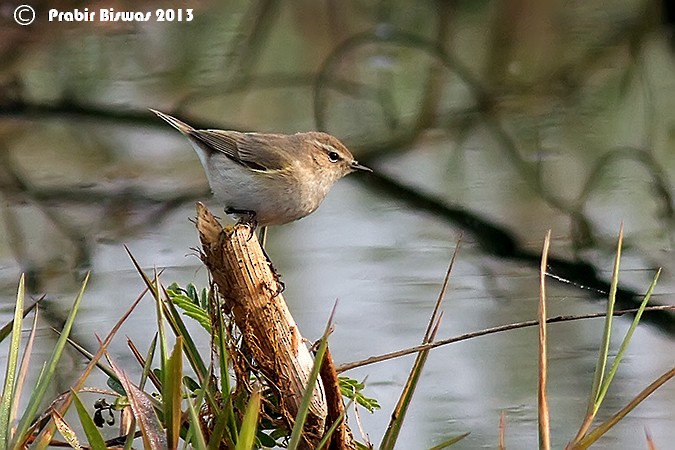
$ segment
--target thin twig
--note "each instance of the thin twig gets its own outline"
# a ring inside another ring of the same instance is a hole
[[[531,320],[504,325],[502,325],[464,334],[450,338],[416,346],[405,349],[371,357],[363,360],[342,364],[335,369],[340,373],[356,368],[420,352],[453,343],[506,331],[531,327],[538,326],[538,320]],[[570,316],[557,316],[547,319],[547,324],[605,317],[607,312],[601,312]],[[645,312],[652,311],[670,311],[675,310],[675,305],[664,305],[660,306],[654,306],[645,308]],[[619,316],[636,313],[639,308],[630,308],[632,309],[616,310],[613,315]]]

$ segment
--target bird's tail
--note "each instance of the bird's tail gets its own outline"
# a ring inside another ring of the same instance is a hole
[[[149,108],[149,109],[172,126],[184,134],[187,135],[195,129],[187,124],[179,120],[174,117],[156,110]]]

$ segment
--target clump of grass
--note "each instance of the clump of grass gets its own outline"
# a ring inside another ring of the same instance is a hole
[[[623,236],[623,226],[621,226],[619,234],[612,275],[611,286],[608,295],[603,334],[591,388],[589,395],[587,409],[581,425],[575,436],[566,446],[566,450],[582,450],[588,448],[605,434],[652,393],[675,375],[675,368],[668,371],[648,386],[627,404],[609,418],[591,429],[625,353],[634,332],[638,325],[650,299],[659,277],[661,270],[657,271],[612,362],[610,367],[609,358],[613,319],[615,312],[616,297],[619,280],[619,274]],[[540,272],[541,287],[540,291],[539,314],[540,331],[539,336],[539,425],[540,449],[546,450],[550,448],[549,414],[546,387],[547,376],[546,371],[547,354],[546,337],[546,296],[545,283],[548,251],[550,239],[550,230],[545,239]],[[648,438],[649,445],[653,447],[653,442]]]
[[[237,339],[223,316],[218,298],[206,289],[199,290],[192,285],[182,288],[175,284],[165,287],[159,282],[159,274],[146,275],[131,257],[147,287],[113,327],[93,355],[71,340],[69,335],[85,292],[88,276],[84,280],[50,358],[45,362],[34,386],[26,386],[40,303],[25,307],[24,277],[20,278],[13,321],[0,330],[0,341],[11,338],[0,406],[0,448],[23,450],[27,445],[41,450],[57,441],[56,433],[71,447],[80,448],[85,437],[88,447],[97,450],[115,446],[130,449],[139,438],[147,449],[182,448],[201,449],[223,448],[235,450],[281,446],[291,449],[300,448],[307,402],[303,401],[292,430],[286,428],[275,411],[276,395],[255,377],[245,380],[233,380],[231,351],[236,350]],[[539,326],[539,449],[550,449],[549,408],[546,392],[547,364],[546,328],[554,319],[546,316],[546,264],[550,234],[545,239],[541,268],[539,317],[536,321],[500,327],[442,341],[435,340],[442,319],[441,304],[449,283],[451,270],[458,255],[455,251],[420,346],[380,358],[385,359],[409,353],[418,353],[379,449],[394,449],[429,351],[438,346],[492,333],[527,326]],[[595,421],[632,336],[649,301],[660,272],[654,278],[614,359],[610,365],[609,349],[618,279],[623,231],[621,229],[605,318],[604,332],[585,416],[579,429],[565,449],[586,449],[598,440],[649,395],[675,375],[675,369],[666,372],[610,418],[594,426]],[[129,367],[121,367],[105,351],[120,327],[147,292],[154,299],[156,314],[156,333],[145,352],[136,343],[128,341],[129,348],[143,372],[138,380],[128,378]],[[40,409],[66,345],[70,345],[89,360],[69,391],[52,400],[47,408]],[[93,415],[80,397],[85,381],[95,367],[108,375],[111,400],[97,400]],[[344,397],[372,412],[379,408],[377,401],[362,394],[364,383],[342,376],[339,383]],[[200,353],[187,330],[186,317],[197,322],[212,339],[208,354]],[[113,411],[124,411],[132,418],[114,439],[104,439],[100,429],[103,423],[113,424]],[[330,318],[325,332],[319,342],[307,393],[312,392],[332,327]],[[33,309],[34,315],[30,332],[24,344],[20,336],[24,318]],[[63,418],[72,404],[80,423],[74,428]],[[448,439],[432,449],[445,448],[465,438],[470,433],[466,432]],[[505,448],[506,417],[502,415],[499,428],[499,448]],[[344,417],[343,413],[316,448],[325,448],[330,434]],[[19,409],[21,395],[30,392],[25,408]],[[646,439],[648,448],[657,448],[648,432]],[[354,441],[354,448],[373,448]]]

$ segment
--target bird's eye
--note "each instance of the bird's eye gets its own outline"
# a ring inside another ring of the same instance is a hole
[[[333,151],[329,151],[331,152],[328,152],[328,157],[330,161],[334,163],[339,161],[340,160],[340,156],[337,152]]]

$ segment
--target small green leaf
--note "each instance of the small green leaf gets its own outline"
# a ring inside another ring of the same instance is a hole
[[[369,398],[363,395],[361,391],[365,386],[364,384],[346,376],[341,376],[339,379],[339,385],[342,395],[347,398],[354,401],[372,413],[377,409],[381,408],[377,400],[373,398]]]

